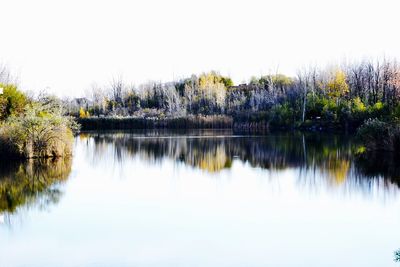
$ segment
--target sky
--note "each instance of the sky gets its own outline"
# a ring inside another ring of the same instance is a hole
[[[82,96],[93,84],[106,85],[115,77],[122,77],[125,82],[136,85],[151,80],[168,81],[203,72],[213,70],[232,77],[236,84],[246,81],[252,76],[278,72],[294,75],[298,69],[312,65],[326,65],[359,60],[366,58],[389,57],[400,58],[399,10],[400,4],[398,0],[249,0],[242,1],[228,0],[145,0],[141,1],[115,0],[110,1],[58,0],[0,0],[1,16],[0,63],[5,64],[19,79],[19,86],[24,90],[39,91],[44,90],[62,96]]]

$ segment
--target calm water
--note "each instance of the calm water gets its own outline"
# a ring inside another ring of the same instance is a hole
[[[399,266],[393,259],[394,251],[400,248],[400,227],[399,167],[386,156],[364,159],[354,157],[359,146],[349,138],[331,135],[275,134],[265,136],[251,136],[235,135],[228,131],[196,131],[184,134],[169,132],[82,134],[76,138],[74,157],[54,162],[0,163],[0,267],[28,266],[32,267],[77,266],[269,266]]]

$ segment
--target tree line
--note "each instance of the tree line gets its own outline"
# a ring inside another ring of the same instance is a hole
[[[150,82],[136,86],[126,84],[118,77],[105,86],[93,85],[86,93],[86,98],[65,99],[61,100],[45,95],[34,98],[18,90],[13,79],[5,67],[0,68],[0,121],[5,121],[14,115],[25,114],[27,107],[33,107],[32,103],[43,103],[55,110],[55,106],[60,107],[56,112],[83,118],[107,118],[154,119],[188,118],[207,117],[207,124],[213,116],[218,117],[220,121],[227,125],[234,123],[260,123],[280,127],[351,127],[356,128],[369,118],[377,118],[381,120],[392,121],[400,117],[400,64],[394,59],[383,59],[379,60],[366,60],[355,63],[323,68],[313,67],[300,69],[296,75],[290,76],[278,73],[264,75],[260,77],[253,77],[246,83],[235,85],[231,78],[213,71],[170,82]]]
[[[290,76],[278,73],[265,75],[260,77],[252,77],[249,82],[243,84],[235,85],[230,77],[226,77],[214,71],[171,82],[150,82],[137,86],[126,85],[120,78],[114,80],[107,86],[94,86],[86,93],[87,97],[64,102],[69,114],[82,118],[89,117],[113,117],[117,116],[146,118],[183,117],[190,115],[224,115],[231,116],[238,121],[262,121],[278,126],[291,126],[312,124],[316,122],[342,125],[358,126],[367,118],[379,118],[384,119],[400,117],[400,66],[395,59],[367,60],[355,63],[326,68],[309,67],[298,71],[296,75]]]

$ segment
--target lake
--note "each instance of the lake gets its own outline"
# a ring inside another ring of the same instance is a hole
[[[390,157],[378,155],[365,158],[356,156],[361,147],[349,136],[324,134],[280,133],[254,135],[236,134],[229,130],[219,131],[169,131],[82,133],[75,139],[74,156],[70,159],[6,163],[0,163],[0,266],[4,267],[121,266],[310,266],[400,266],[393,260],[395,251],[400,248],[400,199],[399,194],[400,168]]]

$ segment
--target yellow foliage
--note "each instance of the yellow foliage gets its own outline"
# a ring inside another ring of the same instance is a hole
[[[346,74],[341,70],[337,70],[334,75],[332,79],[327,83],[327,87],[328,95],[333,98],[338,98],[342,96],[343,96],[349,92],[349,87],[346,81]]]
[[[359,97],[356,97],[356,98],[352,100],[353,104],[354,111],[361,112],[362,112],[366,111],[366,107]]]
[[[84,109],[81,107],[79,113],[79,117],[82,118],[86,118],[88,113],[86,113]]]
[[[276,84],[278,86],[289,86],[293,84],[294,80],[291,78],[282,74],[277,74],[271,77],[271,78],[274,84]]]
[[[346,180],[348,172],[350,167],[350,162],[347,160],[333,159],[328,161],[327,170],[327,171],[329,175],[333,180],[336,184],[341,184]]]
[[[378,101],[378,102],[374,104],[373,108],[376,110],[381,110],[383,107],[383,103],[380,101]]]
[[[197,164],[200,169],[205,170],[209,172],[217,172],[223,169],[227,164],[228,159],[226,154],[224,150],[220,147],[219,146],[215,152],[206,153],[202,156]]]
[[[357,148],[355,152],[356,155],[360,155],[366,152],[366,147],[365,146],[361,146]]]
[[[200,89],[205,89],[217,87],[220,89],[225,89],[225,86],[222,80],[222,77],[214,72],[208,72],[210,73],[205,73],[200,76],[199,79],[199,85]]]
[[[226,92],[226,87],[224,83],[223,84],[222,76],[219,75],[214,72],[209,72],[211,73],[206,73],[201,75],[199,78],[199,88],[202,93],[205,97],[209,98],[213,98],[215,102],[219,105],[223,105],[225,100]]]

